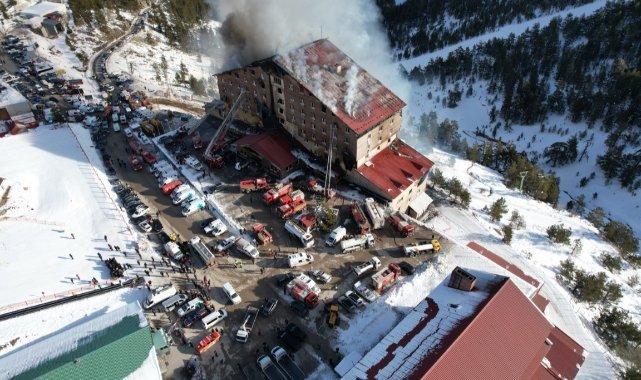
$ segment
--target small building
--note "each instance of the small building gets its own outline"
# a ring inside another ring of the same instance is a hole
[[[0,82],[0,121],[3,121],[4,128],[0,128],[5,132],[0,131],[0,134],[9,132],[15,135],[26,128],[36,128],[38,124],[32,111],[32,107],[29,101],[19,92],[4,82]]]
[[[127,305],[111,312],[94,317],[51,334],[23,347],[19,348],[0,358],[0,378],[25,379],[44,378],[56,380],[81,379],[120,379],[127,378],[162,379],[161,373],[149,325],[138,302]]]
[[[27,20],[36,17],[45,18],[52,17],[56,16],[66,18],[67,14],[67,8],[65,4],[61,3],[57,3],[46,1],[41,2],[33,5],[20,11],[18,14],[22,19]]]
[[[34,31],[40,33],[44,36],[50,38],[55,38],[62,32],[67,21],[67,8],[65,4],[46,1],[42,1],[19,12],[18,14],[22,19],[22,24]]]
[[[264,169],[271,174],[277,177],[283,177],[290,173],[296,166],[298,161],[291,152],[291,148],[289,144],[288,138],[281,133],[264,133],[255,135],[246,135],[233,143],[231,147],[235,147],[238,155],[246,159],[259,162]]]
[[[43,36],[50,38],[57,38],[58,34],[64,31],[65,29],[61,19],[55,18],[47,18],[42,21],[41,33],[42,31]]]

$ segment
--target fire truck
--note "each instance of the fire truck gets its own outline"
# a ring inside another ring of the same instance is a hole
[[[303,198],[302,200],[298,200],[293,203],[287,204],[280,206],[278,210],[280,217],[284,219],[294,215],[299,212],[305,209],[307,205],[305,200]]]
[[[268,205],[282,197],[292,192],[293,188],[291,183],[280,183],[270,190],[263,194],[263,198],[265,205]]]
[[[352,215],[359,228],[359,233],[363,235],[369,233],[371,228],[369,223],[361,207],[358,203],[353,203],[351,206]]]
[[[138,171],[142,170],[143,167],[141,157],[135,154],[133,154],[129,156],[129,159],[131,166],[134,171]]]
[[[394,213],[396,214],[391,215],[390,219],[393,226],[401,233],[403,237],[413,236],[415,231],[415,226],[409,222],[404,219],[399,213]]]
[[[310,309],[314,308],[319,304],[318,296],[305,282],[298,278],[295,278],[287,284],[287,290],[290,295],[295,299],[304,303]]]
[[[264,178],[256,178],[258,179],[245,180],[241,181],[240,184],[240,188],[241,192],[246,193],[247,193],[259,190],[264,189],[268,186],[267,180]]]
[[[270,243],[274,240],[272,236],[267,230],[263,224],[257,224],[253,226],[253,231],[256,236],[257,241],[260,242],[261,245],[265,245]]]
[[[395,263],[389,263],[388,267],[376,273],[372,277],[371,284],[374,289],[379,293],[381,293],[396,282],[398,278],[401,273],[400,267]]]
[[[295,190],[291,192],[291,193],[284,196],[279,199],[279,203],[281,206],[293,203],[297,201],[303,200],[305,199],[304,194],[301,190]]]

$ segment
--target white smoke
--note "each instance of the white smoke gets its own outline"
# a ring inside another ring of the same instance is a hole
[[[345,76],[345,80],[347,81],[347,89],[345,97],[345,102],[344,106],[347,113],[350,117],[354,117],[354,111],[355,98],[358,93],[358,75],[359,71],[358,66],[354,65],[350,67]]]
[[[400,76],[398,65],[393,62],[386,34],[381,23],[379,11],[373,0],[229,0],[210,0],[216,18],[223,22],[222,32],[226,61],[223,67],[227,69],[244,65],[250,62],[286,52],[321,38],[327,38],[406,102],[410,93],[410,84]]]

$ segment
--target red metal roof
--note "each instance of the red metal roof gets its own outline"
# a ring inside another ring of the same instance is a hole
[[[542,358],[540,351],[553,326],[526,296],[518,288],[511,280],[507,280],[490,300],[482,308],[470,323],[440,356],[434,365],[425,372],[418,372],[411,378],[448,379],[467,379],[471,378],[486,379],[522,379],[531,363],[539,363]]]
[[[295,163],[297,159],[292,154],[286,137],[278,133],[274,134],[264,133],[263,134],[253,135],[247,135],[234,142],[234,145],[241,147],[248,147],[272,163],[282,171],[290,165]]]
[[[351,129],[359,135],[386,119],[403,108],[406,104],[379,81],[365,70],[356,64],[353,60],[327,39],[321,39],[273,58],[274,62],[287,72],[317,98]]]
[[[549,367],[541,365],[537,371],[537,378],[543,378],[544,373],[550,374],[552,378],[571,379],[575,378],[579,370],[585,359],[584,350],[579,344],[557,327],[554,327],[547,338],[552,342],[552,346],[545,357],[549,363]]]
[[[532,298],[532,302],[538,307],[541,312],[545,312],[545,310],[550,301],[544,297],[538,292]]]
[[[392,199],[396,198],[405,189],[431,169],[434,163],[398,138],[395,142],[377,154],[366,163],[357,168],[357,171],[367,179],[371,183],[378,188]]]
[[[486,248],[475,242],[469,242],[467,246],[510,272],[525,281],[531,284],[538,289],[542,284],[540,281],[525,273],[518,267],[514,265],[509,262]]]

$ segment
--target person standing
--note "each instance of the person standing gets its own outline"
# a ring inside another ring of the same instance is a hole
[[[100,252],[97,253],[97,254],[101,261],[104,261]]]
[[[106,243],[108,240],[107,235],[104,235],[104,239]]]
[[[72,232],[71,235],[72,239],[74,239],[75,241],[75,236]]]
[[[69,256],[73,261],[74,259],[74,258],[72,254],[70,253],[69,252]]]

